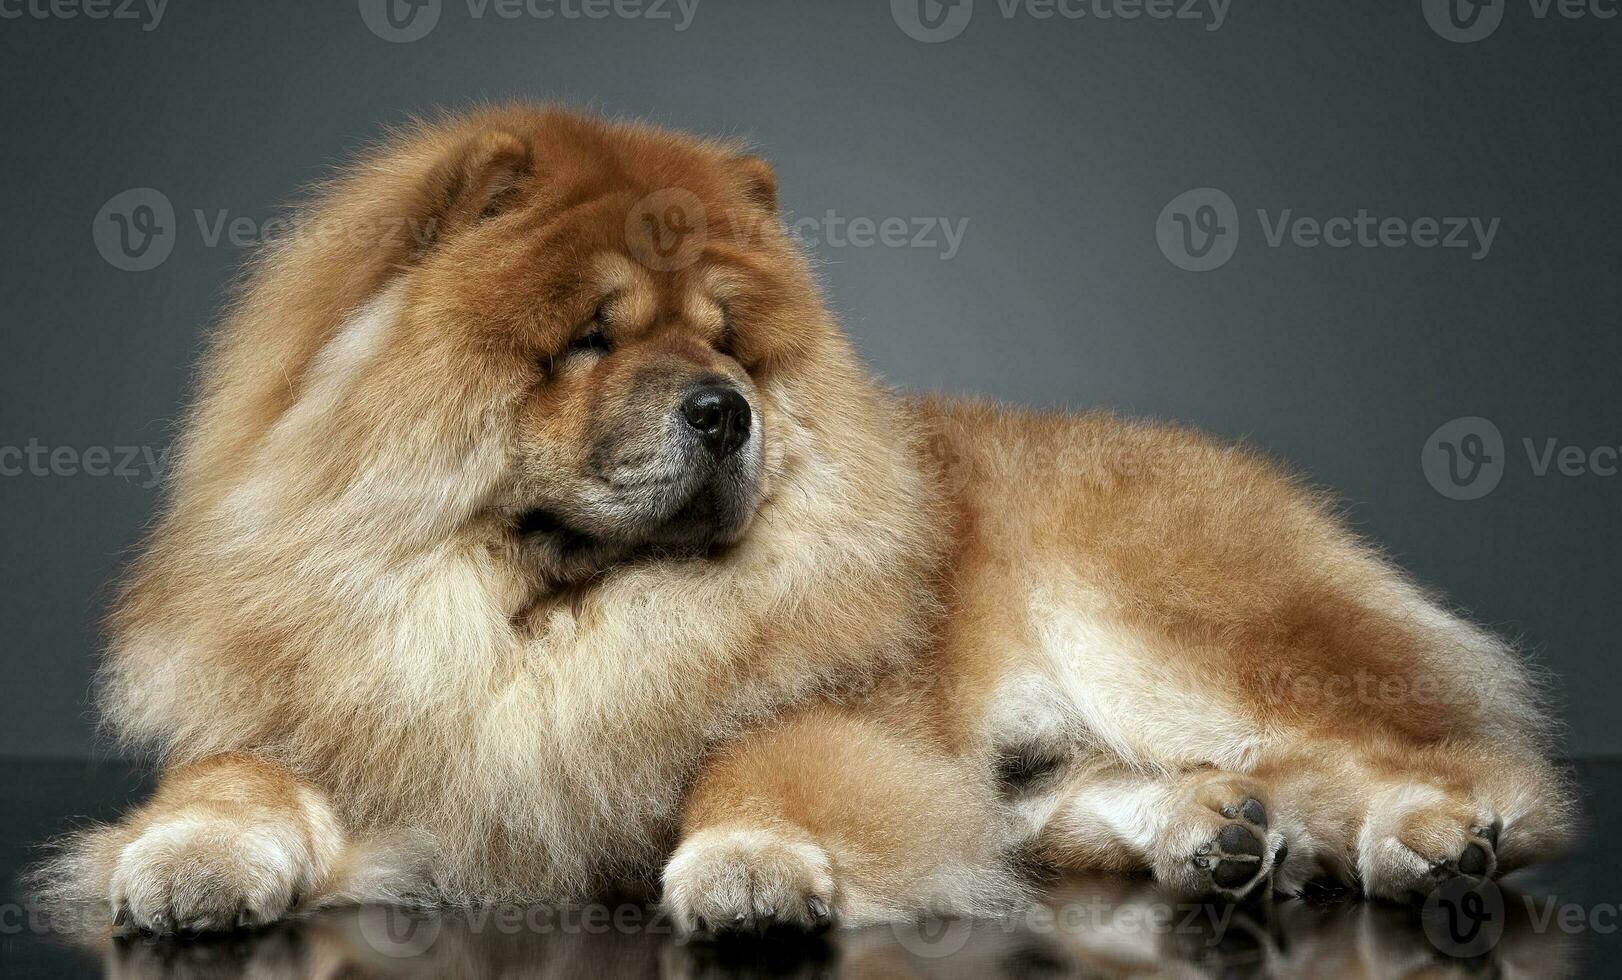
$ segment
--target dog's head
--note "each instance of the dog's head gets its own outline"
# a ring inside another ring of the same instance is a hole
[[[747,527],[763,492],[766,432],[761,392],[735,353],[731,315],[709,289],[691,288],[686,296],[671,300],[623,263],[619,277],[604,279],[603,300],[561,350],[544,352],[536,395],[520,406],[510,507],[526,542],[568,553],[582,549],[621,550],[649,546],[686,551],[734,541]]]
[[[748,527],[766,488],[768,451],[775,406],[758,382],[777,322],[750,310],[748,298],[757,292],[747,265],[729,261],[726,248],[711,248],[680,272],[647,268],[630,250],[604,247],[581,268],[567,273],[587,303],[574,307],[568,329],[540,344],[529,358],[535,387],[516,409],[512,480],[501,501],[527,549],[539,550],[542,562],[592,565],[618,554],[644,549],[691,553],[736,541]],[[624,224],[617,204],[583,219]]]
[[[169,507],[114,611],[103,704],[124,734],[199,752],[256,740],[327,759],[333,731],[349,731],[362,711],[371,730],[430,732],[498,688],[518,643],[540,642],[559,657],[574,649],[597,665],[630,648],[644,673],[625,676],[624,713],[646,705],[678,667],[687,669],[689,709],[734,682],[750,636],[773,635],[770,657],[809,678],[865,674],[873,657],[901,657],[934,607],[927,583],[944,536],[915,456],[911,416],[867,376],[822,302],[798,248],[777,216],[772,171],[734,146],[545,108],[511,107],[412,127],[314,194],[282,239],[256,261],[201,370],[201,390],[179,447]],[[375,750],[352,761],[370,779]],[[615,690],[590,670],[593,692]]]
[[[374,540],[482,521],[502,526],[527,565],[553,581],[582,577],[635,553],[701,555],[735,542],[747,531],[795,439],[825,422],[807,413],[819,399],[835,419],[857,372],[845,339],[827,320],[799,253],[777,218],[774,175],[764,162],[731,146],[554,110],[502,109],[420,129],[397,140],[316,199],[281,252],[267,259],[211,364],[213,391],[203,404],[186,459],[192,470],[259,456],[274,467],[249,492],[235,492],[228,510],[275,524],[279,507],[324,497],[329,520],[366,522]]]

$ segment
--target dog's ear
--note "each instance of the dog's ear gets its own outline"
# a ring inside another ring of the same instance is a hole
[[[511,133],[493,131],[479,134],[454,150],[430,171],[419,192],[418,253],[426,251],[450,235],[496,216],[516,201],[523,184],[533,173],[532,151],[526,141]]]
[[[777,181],[773,170],[769,163],[759,156],[744,154],[734,158],[734,168],[741,178],[747,198],[774,215],[777,211]]]

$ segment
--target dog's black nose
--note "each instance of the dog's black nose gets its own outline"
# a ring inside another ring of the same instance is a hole
[[[748,440],[751,423],[751,410],[748,402],[733,386],[722,384],[707,384],[695,390],[682,402],[681,411],[688,424],[703,436],[707,446],[718,458],[730,455]]]

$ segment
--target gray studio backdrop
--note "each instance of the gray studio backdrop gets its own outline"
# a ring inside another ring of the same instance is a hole
[[[0,200],[5,356],[0,361],[0,618],[0,754],[103,753],[85,701],[107,589],[154,509],[166,451],[203,334],[253,243],[276,235],[278,206],[408,114],[508,97],[556,99],[694,130],[749,137],[777,166],[784,209],[820,266],[829,298],[875,369],[897,384],[1184,421],[1262,447],[1341,495],[1357,527],[1479,619],[1521,638],[1550,674],[1576,755],[1622,751],[1619,703],[1622,391],[1622,237],[1622,25],[1617,0],[1466,0],[1303,3],[1298,0],[802,0],[336,0],[321,3],[197,0],[0,0]]]

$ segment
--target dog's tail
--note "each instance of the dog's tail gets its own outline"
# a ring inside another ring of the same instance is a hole
[[[25,872],[20,883],[23,899],[30,918],[30,928],[43,928],[55,934],[70,935],[93,935],[103,933],[110,928],[113,916],[108,901],[110,878],[119,854],[128,841],[124,827],[116,824],[96,824],[45,843],[41,860]]]
[[[25,872],[20,883],[30,928],[89,942],[98,941],[127,926],[146,928],[153,924],[145,919],[128,922],[133,893],[156,888],[177,892],[194,890],[207,883],[227,886],[235,877],[228,868],[219,873],[207,869],[210,850],[224,844],[216,853],[239,869],[268,865],[265,834],[249,827],[235,841],[181,819],[168,824],[130,820],[112,824],[94,824],[46,843],[40,860]],[[337,906],[369,904],[415,906],[427,904],[432,891],[430,868],[433,847],[415,835],[385,834],[358,841],[346,841],[330,855],[316,880],[301,884],[283,906],[260,910],[256,924]],[[184,919],[170,924],[186,927]]]

